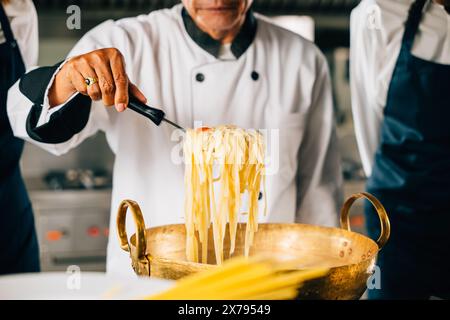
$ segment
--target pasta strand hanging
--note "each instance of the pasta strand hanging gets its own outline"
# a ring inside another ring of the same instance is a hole
[[[244,255],[248,256],[255,232],[258,226],[258,200],[262,182],[265,193],[264,162],[265,146],[262,134],[256,131],[246,130],[233,126],[220,126],[215,128],[187,130],[184,143],[185,171],[185,191],[186,254],[188,261],[199,262],[199,248],[201,248],[201,263],[208,263],[208,231],[212,224],[212,229],[215,255],[217,264],[222,264],[224,257],[223,248],[227,222],[229,226],[230,244],[230,256],[234,253],[235,249],[237,229],[244,193],[248,195],[248,221],[246,225]],[[266,210],[266,202],[264,202],[264,215]],[[219,175],[214,176],[217,170]]]

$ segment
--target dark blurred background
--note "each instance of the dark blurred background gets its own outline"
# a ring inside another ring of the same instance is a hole
[[[337,46],[348,45],[348,18],[351,11],[359,2],[359,0],[255,0],[253,6],[255,11],[269,16],[282,15],[304,15],[311,16],[314,20],[316,24],[315,36],[316,42],[322,49],[328,49]],[[47,22],[41,26],[43,33],[49,36],[53,34],[59,35],[62,30],[53,26],[58,24],[59,19],[65,19],[65,9],[70,5],[78,5],[83,11],[83,20],[85,27],[79,31],[81,33],[102,21],[111,18],[116,19],[128,16],[133,16],[144,13],[163,8],[168,8],[180,2],[179,0],[80,0],[76,1],[66,0],[34,0],[35,4],[41,17],[41,21]]]

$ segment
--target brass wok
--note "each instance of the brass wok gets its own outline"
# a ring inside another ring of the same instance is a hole
[[[385,210],[379,201],[373,196],[367,193],[357,193],[348,198],[342,207],[340,215],[341,229],[302,224],[270,223],[262,223],[255,234],[254,242],[250,250],[250,255],[261,254],[267,254],[280,259],[297,259],[304,262],[297,269],[304,269],[316,267],[326,267],[331,269],[325,277],[305,283],[299,292],[299,298],[308,299],[359,299],[366,289],[366,282],[373,273],[378,251],[384,246],[390,235],[390,223]],[[184,224],[167,225],[146,229],[142,214],[138,204],[131,200],[124,200],[119,207],[117,218],[117,225],[121,248],[130,253],[133,269],[140,276],[152,276],[167,279],[178,279],[190,274],[215,267],[214,248],[211,231],[208,249],[208,264],[195,263],[186,261],[185,246],[185,228]],[[365,236],[351,231],[349,223],[349,211],[353,203],[360,198],[367,198],[377,210],[381,224],[381,234],[376,242]],[[245,228],[245,223],[238,226],[235,252],[232,256],[243,255]],[[137,231],[128,241],[125,226],[125,221],[128,207],[133,215]],[[224,254],[226,259],[229,249],[229,237],[225,237]]]

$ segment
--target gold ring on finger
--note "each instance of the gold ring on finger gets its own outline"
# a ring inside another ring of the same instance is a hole
[[[88,88],[89,87],[92,85],[93,85],[98,82],[97,78],[93,77],[87,77],[85,80],[85,82]]]

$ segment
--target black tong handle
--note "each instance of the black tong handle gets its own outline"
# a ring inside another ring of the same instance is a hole
[[[128,108],[148,118],[149,119],[158,126],[159,126],[165,116],[165,114],[162,110],[151,107],[141,102],[134,97],[130,95],[129,97],[129,101]]]

